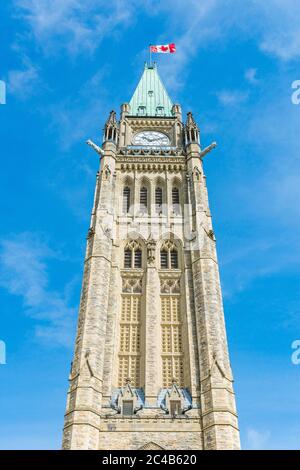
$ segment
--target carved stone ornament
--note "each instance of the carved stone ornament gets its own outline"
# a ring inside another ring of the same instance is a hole
[[[140,277],[124,277],[126,276],[122,277],[122,292],[127,293],[142,293],[142,278]]]
[[[149,264],[153,264],[155,261],[156,242],[153,238],[150,238],[147,242],[147,259]]]
[[[117,414],[121,414],[122,412],[123,405],[123,401],[130,400],[132,400],[133,408],[133,413],[134,415],[138,413],[143,407],[143,403],[139,402],[138,395],[136,391],[131,385],[131,379],[127,377],[125,387],[122,387],[114,398],[114,399],[111,400],[110,404],[111,408],[115,410]]]
[[[103,169],[103,171],[104,179],[109,181],[111,176],[111,172],[110,168],[108,164],[106,164]]]
[[[90,227],[88,231],[87,238],[88,239],[93,238],[91,237],[95,234],[95,230],[94,227]]]
[[[211,240],[216,241],[215,235],[213,230],[209,230],[207,233],[208,236]]]
[[[178,278],[169,278],[171,279],[165,278],[160,278],[161,289],[161,293],[168,294],[179,294],[180,292],[180,279]]]
[[[202,171],[198,170],[200,169],[195,166],[193,170],[193,175],[194,179],[198,181],[200,180],[201,172]]]

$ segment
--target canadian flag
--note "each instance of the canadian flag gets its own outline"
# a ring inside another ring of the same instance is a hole
[[[175,53],[176,49],[176,47],[174,43],[170,43],[172,44],[160,45],[150,45],[150,51],[154,53]]]

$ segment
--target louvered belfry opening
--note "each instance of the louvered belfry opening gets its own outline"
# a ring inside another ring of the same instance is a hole
[[[125,214],[129,213],[130,207],[130,200],[131,192],[130,187],[126,186],[123,190],[123,213]]]
[[[163,199],[163,191],[161,187],[156,187],[155,192],[155,201],[156,211],[157,213],[161,213],[162,209]]]
[[[148,210],[148,190],[144,185],[140,190],[140,209],[142,213],[146,213]]]

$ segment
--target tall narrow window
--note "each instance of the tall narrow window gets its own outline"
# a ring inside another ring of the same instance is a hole
[[[142,266],[142,253],[140,249],[138,249],[134,251],[134,267],[137,268],[141,268]]]
[[[173,205],[178,204],[180,203],[179,196],[179,189],[175,187],[172,190],[172,203]]]
[[[127,268],[131,268],[132,266],[132,250],[130,249],[126,249],[124,252],[124,267]]]
[[[146,187],[142,187],[140,190],[140,207],[142,212],[147,212],[148,204],[148,192]]]
[[[178,252],[176,250],[172,250],[170,251],[171,267],[173,269],[177,269],[178,267]]]
[[[168,251],[164,250],[162,250],[160,254],[161,268],[163,269],[167,269],[168,267]]]
[[[179,214],[180,212],[180,201],[179,190],[177,187],[173,187],[175,188],[172,188],[172,199],[173,211],[175,214]]]
[[[162,209],[163,195],[162,189],[161,187],[157,187],[155,190],[155,198],[156,212],[160,213]]]
[[[125,187],[123,191],[123,213],[126,214],[129,212],[130,206],[130,189],[129,187]]]

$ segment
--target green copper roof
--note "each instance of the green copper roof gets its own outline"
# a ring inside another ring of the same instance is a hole
[[[167,92],[158,74],[156,65],[148,66],[150,65],[145,64],[145,68],[138,85],[130,101],[130,109],[129,116],[163,116],[172,117],[172,108],[173,104],[169,97]]]

